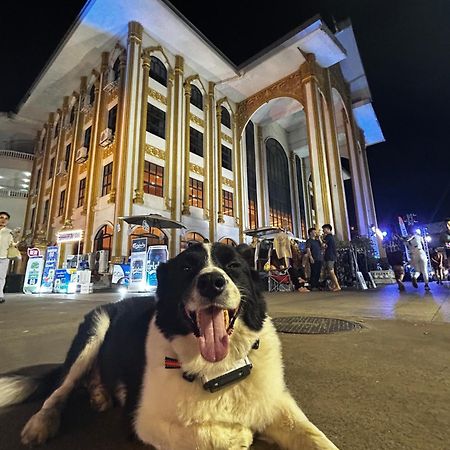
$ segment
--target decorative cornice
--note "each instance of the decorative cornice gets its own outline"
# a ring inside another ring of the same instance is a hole
[[[162,94],[151,88],[149,88],[148,91],[148,95],[154,99],[165,105],[167,105],[167,98]]]
[[[165,159],[165,151],[149,144],[146,144],[145,147],[145,153],[147,154],[163,160]]]
[[[116,146],[116,144],[114,140],[112,143],[107,146],[103,148],[103,159],[105,159],[110,156],[114,154]]]
[[[190,116],[190,121],[204,128],[205,126],[205,121],[197,116],[191,113],[190,112],[189,118]]]
[[[204,176],[204,168],[198,165],[191,163],[189,165],[189,169],[190,171],[200,175]]]
[[[234,186],[235,184],[233,180],[223,177],[222,176],[222,181],[223,185],[230,186],[228,187],[234,188]]]
[[[233,142],[232,137],[231,137],[226,134],[222,132],[221,135],[222,140],[223,140],[231,144],[233,144]]]
[[[80,163],[79,172],[80,174],[86,172],[87,170],[87,165],[88,161],[86,161],[81,164]]]

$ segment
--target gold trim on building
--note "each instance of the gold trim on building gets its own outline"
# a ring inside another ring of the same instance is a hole
[[[223,140],[228,143],[231,144],[233,144],[233,140],[232,137],[229,136],[223,132],[221,134],[222,141]]]
[[[205,121],[199,117],[192,113],[190,113],[189,116],[190,122],[192,122],[199,126],[201,126],[203,129],[205,126]]]
[[[155,90],[155,89],[148,87],[147,97],[148,95],[152,98],[165,105],[167,105],[167,98],[162,94]],[[148,72],[146,77],[144,76],[142,81],[148,85]],[[147,98],[144,94],[144,99]]]
[[[154,146],[153,146],[149,144],[145,144],[145,154],[156,157],[157,158],[165,161],[166,151]]]
[[[234,189],[235,185],[235,182],[232,180],[228,178],[224,177],[222,177],[222,184],[226,186],[230,187]]]
[[[187,172],[192,172],[202,176],[204,176],[205,171],[203,167],[200,166],[193,163],[190,163],[189,166],[189,171]]]

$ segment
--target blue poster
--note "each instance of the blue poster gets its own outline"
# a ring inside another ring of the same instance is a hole
[[[131,251],[130,263],[129,286],[129,290],[136,292],[144,292],[146,289],[146,281],[145,272],[146,268],[147,248],[147,237],[137,238],[132,240]]]
[[[56,269],[55,274],[53,293],[75,293],[77,286],[77,273],[76,269]]]
[[[147,285],[148,289],[152,291],[157,289],[157,277],[156,272],[158,267],[160,263],[167,262],[168,258],[168,251],[167,246],[163,245],[156,245],[148,247],[147,258],[146,277]]]
[[[41,286],[40,292],[48,293],[53,291],[53,285],[55,277],[55,272],[57,267],[58,261],[58,246],[47,247],[45,258],[45,263],[43,271]]]

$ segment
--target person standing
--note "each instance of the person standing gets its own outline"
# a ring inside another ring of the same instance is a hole
[[[310,265],[311,270],[310,281],[310,288],[311,290],[319,288],[319,283],[323,259],[321,244],[318,238],[318,233],[316,228],[308,228],[308,238],[306,242],[306,252]]]
[[[10,217],[9,213],[4,211],[0,211],[0,303],[5,303],[4,293],[3,291],[9,266],[8,251],[9,247],[13,244],[13,238],[12,231],[7,227]]]
[[[443,254],[439,252],[435,247],[430,254],[430,259],[431,265],[435,273],[436,278],[437,280],[437,284],[443,284],[444,274],[444,261]]]
[[[334,292],[341,290],[334,268],[337,257],[336,245],[334,236],[332,233],[332,228],[331,224],[323,224],[322,229],[324,236],[323,240],[325,245],[324,262],[326,272],[332,282],[332,286],[331,290]]]

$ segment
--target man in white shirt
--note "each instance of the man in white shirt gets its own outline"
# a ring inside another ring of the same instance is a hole
[[[7,256],[8,249],[13,242],[13,238],[12,231],[7,227],[10,217],[9,213],[4,211],[0,211],[0,304],[5,302],[3,290],[5,283],[10,261]]]

